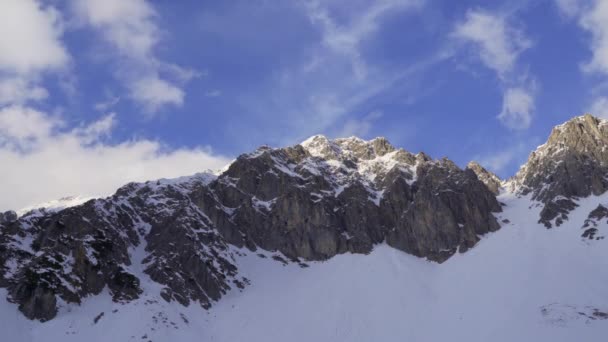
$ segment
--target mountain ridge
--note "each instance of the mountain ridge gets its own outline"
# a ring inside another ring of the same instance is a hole
[[[414,154],[394,147],[383,137],[366,141],[355,137],[334,139],[316,135],[295,146],[280,148],[262,147],[251,153],[242,154],[218,175],[203,173],[178,179],[130,183],[118,189],[114,195],[56,211],[31,211],[21,216],[8,212],[0,215],[0,288],[7,288],[8,296],[28,318],[46,321],[55,318],[62,303],[77,303],[108,288],[114,301],[130,302],[145,294],[143,277],[161,286],[160,295],[163,300],[188,305],[194,302],[207,309],[232,289],[246,289],[249,279],[240,276],[236,258],[241,248],[274,252],[277,261],[307,266],[307,262],[325,260],[344,253],[368,254],[381,242],[412,255],[440,263],[475,246],[483,235],[497,230],[506,222],[499,222],[497,216],[503,209],[497,198],[506,183],[477,163],[471,162],[463,170],[447,158],[435,160],[423,153]],[[555,128],[547,143],[531,154],[527,168],[522,168],[509,184],[519,196],[530,196],[542,206],[539,221],[549,227],[563,223],[579,198],[606,192],[605,183],[596,181],[599,174],[607,174],[604,147],[605,121],[583,115]],[[586,184],[582,192],[571,192],[579,184]],[[571,160],[564,170],[560,158]],[[601,158],[599,163],[588,162],[594,157]],[[580,178],[568,176],[574,171]],[[587,137],[589,132],[600,136]]]

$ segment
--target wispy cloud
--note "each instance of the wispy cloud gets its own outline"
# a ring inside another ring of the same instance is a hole
[[[346,24],[339,25],[332,17],[328,8],[324,6],[327,2],[313,1],[307,3],[307,8],[308,14],[313,23],[317,25],[321,29],[323,45],[332,51],[348,59],[355,75],[359,79],[365,79],[367,76],[367,66],[361,55],[360,46],[361,42],[377,31],[381,23],[382,16],[388,13],[401,10],[409,10],[420,7],[424,2],[420,0],[382,0],[374,2],[358,14],[351,17]],[[317,61],[321,59],[319,55]]]
[[[586,30],[591,33],[592,38],[590,47],[592,52],[592,59],[583,65],[583,71],[591,73],[600,73],[608,76],[608,2],[599,0],[596,0],[589,6],[579,8],[579,24]]]
[[[94,104],[94,109],[101,112],[106,112],[113,107],[119,103],[121,99],[120,97],[111,95],[109,92],[107,95],[107,99],[103,101]]]
[[[579,26],[590,34],[590,38],[589,48],[591,52],[591,58],[580,66],[582,71],[588,75],[599,76],[605,80],[608,75],[608,2],[601,0],[578,1],[566,0],[556,0],[556,3],[561,12],[567,17],[575,20]],[[592,100],[589,106],[589,110],[592,114],[604,117],[608,117],[608,97],[601,88]]]
[[[105,42],[112,46],[117,52],[116,56],[120,61],[122,67],[116,71],[117,76],[123,81],[130,93],[130,98],[142,105],[147,112],[153,113],[168,105],[179,106],[183,105],[185,94],[182,85],[200,74],[196,71],[163,61],[155,55],[154,50],[160,42],[163,32],[158,26],[156,21],[158,14],[149,2],[142,0],[72,0],[76,15],[85,23],[97,30]]]
[[[266,118],[274,113],[279,113],[270,124],[288,129],[274,144],[288,144],[318,133],[330,134],[367,133],[373,129],[374,120],[361,121],[353,118],[361,117],[377,109],[369,105],[372,99],[390,89],[394,93],[398,92],[403,98],[410,97],[409,86],[414,81],[405,83],[405,79],[418,77],[431,66],[447,58],[447,54],[430,52],[426,58],[408,63],[385,65],[372,59],[369,42],[380,41],[379,35],[388,20],[400,16],[407,21],[407,15],[422,10],[425,2],[416,0],[386,0],[373,2],[361,1],[346,2],[340,1],[311,1],[298,8],[311,25],[306,28],[315,40],[307,41],[306,48],[301,54],[304,58],[298,58],[288,63],[282,62],[258,91],[239,97],[243,107],[253,111],[260,117]]]
[[[478,54],[482,62],[489,68],[495,71],[500,78],[505,78],[513,69],[520,53],[529,48],[532,44],[530,40],[525,36],[523,32],[509,25],[506,18],[498,14],[477,10],[469,10],[464,21],[457,25],[453,33],[454,37],[473,43],[478,48]]]
[[[496,73],[504,88],[502,110],[497,116],[507,127],[519,130],[526,129],[531,125],[534,107],[534,100],[535,82],[515,76],[514,72],[517,66],[518,60],[521,53],[532,46],[532,42],[522,30],[509,23],[509,18],[504,14],[478,10],[469,10],[464,20],[457,25],[452,33],[453,38],[467,43],[476,48],[476,52],[481,62]]]

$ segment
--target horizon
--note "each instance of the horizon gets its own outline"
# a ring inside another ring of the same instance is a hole
[[[295,145],[318,133],[333,139],[352,135],[366,140],[384,136],[393,146],[415,153],[423,152],[434,158],[448,157],[461,167],[473,160],[505,180],[514,175],[535,148],[545,142],[553,127],[585,113],[608,119],[608,60],[602,52],[608,49],[608,2],[600,0],[543,0],[488,3],[477,1],[438,3],[426,0],[334,1],[299,0],[290,2],[244,1],[213,3],[122,0],[6,0],[0,20],[0,102],[0,176],[4,181],[3,191],[12,195],[0,201],[1,210],[17,209],[65,197],[110,194],[123,184],[161,178],[173,178],[221,168],[239,155],[265,145],[275,148]]]

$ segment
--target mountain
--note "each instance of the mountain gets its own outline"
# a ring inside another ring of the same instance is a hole
[[[540,222],[549,227],[563,223],[568,217],[567,213],[577,206],[576,199],[603,194],[608,188],[608,181],[606,177],[608,170],[608,122],[588,114],[575,118],[553,129],[547,143],[538,147],[530,156],[527,162],[518,172],[513,181],[514,190],[521,194],[531,194],[533,199],[542,203],[544,207],[540,215]]]
[[[447,338],[482,340],[540,339],[569,340],[575,337],[597,340],[608,331],[608,298],[605,291],[607,254],[603,239],[608,217],[605,191],[607,122],[586,114],[555,128],[546,144],[539,147],[514,177],[505,183],[474,161],[463,170],[447,158],[435,160],[422,153],[415,154],[393,147],[384,137],[366,141],[355,137],[331,140],[318,134],[295,146],[280,148],[263,147],[240,156],[218,175],[203,173],[178,179],[126,184],[111,196],[56,210],[32,210],[20,216],[11,211],[0,215],[0,291],[9,301],[0,305],[0,320],[14,327],[13,341],[62,340],[107,340],[109,329],[113,340],[191,340],[195,337],[221,341],[260,340],[435,340]]]

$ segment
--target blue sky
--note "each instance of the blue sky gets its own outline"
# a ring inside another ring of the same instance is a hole
[[[220,167],[239,154],[265,144],[273,146],[293,145],[316,133],[331,136],[387,137],[393,144],[413,152],[423,151],[437,158],[447,156],[462,166],[474,158],[503,177],[512,176],[531,150],[545,141],[552,127],[586,111],[608,118],[608,0],[466,1],[390,0],[197,1],[139,0],[4,0],[0,6],[0,145],[1,174],[14,196],[0,200],[0,209],[21,206],[72,194],[103,195],[127,181],[184,175]]]

